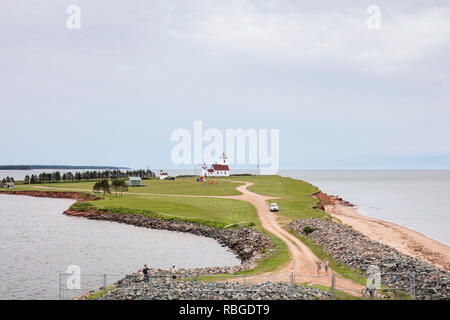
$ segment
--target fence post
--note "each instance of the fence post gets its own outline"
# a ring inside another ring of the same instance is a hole
[[[246,280],[246,275],[243,275],[243,291],[247,300],[249,299],[248,294]]]
[[[295,282],[294,278],[295,276],[293,272],[292,272],[290,276],[291,290],[290,289],[291,293],[291,297],[293,300],[295,293]]]
[[[335,300],[336,299],[335,292],[335,282],[336,280],[335,273],[332,273],[332,277],[331,290],[332,300]]]
[[[107,274],[103,274],[103,281],[104,293],[106,293],[107,289]]]
[[[415,280],[415,273],[413,273],[415,272],[411,273],[411,278],[410,276],[411,280],[410,280],[411,282],[411,291],[412,299],[414,300],[416,299],[416,295]]]
[[[62,275],[63,274],[59,273],[59,300],[62,300],[62,282],[61,284],[62,280]]]

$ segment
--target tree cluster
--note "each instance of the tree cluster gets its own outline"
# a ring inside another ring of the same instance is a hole
[[[114,179],[111,181],[111,185],[110,185],[108,180],[104,179],[95,183],[93,187],[93,192],[97,194],[99,194],[103,191],[103,195],[110,194],[111,194],[111,186],[115,192],[117,198],[119,192],[122,197],[124,191],[125,192],[128,191],[128,186],[126,180],[122,179]]]
[[[142,179],[150,179],[155,177],[155,173],[150,170],[129,170],[125,171],[117,170],[107,170],[103,171],[90,171],[80,172],[78,171],[73,173],[71,172],[62,173],[58,171],[49,173],[41,173],[38,175],[29,175],[25,176],[25,181],[32,184],[50,182],[73,181],[88,181],[105,180],[125,179],[130,176],[136,176]]]

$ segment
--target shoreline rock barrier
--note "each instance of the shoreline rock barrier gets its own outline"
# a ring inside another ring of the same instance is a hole
[[[36,197],[47,198],[52,198],[71,199],[81,201],[95,200],[99,198],[87,192],[83,192],[61,191],[55,191],[21,190],[10,190],[8,191],[1,191],[0,194],[16,195],[20,195]]]
[[[290,223],[289,227],[301,236],[306,237],[319,245],[337,261],[366,274],[370,266],[377,265],[381,273],[382,283],[389,287],[401,290],[408,293],[412,293],[412,288],[414,288],[417,299],[450,299],[450,273],[414,258],[401,253],[393,248],[375,241],[348,226],[331,221],[316,219],[301,219]]]
[[[149,282],[145,283],[142,274],[132,274],[118,281],[113,289],[98,298],[100,300],[206,300],[302,300],[325,299],[331,298],[331,293],[322,290],[304,286],[284,283],[254,283],[245,285],[235,282],[204,282],[188,280],[178,280],[176,284],[168,277],[159,277],[154,274],[150,274]]]

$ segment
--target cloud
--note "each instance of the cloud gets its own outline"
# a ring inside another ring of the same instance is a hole
[[[4,162],[20,162],[23,158],[35,163],[58,159],[64,162],[107,164],[112,158],[125,165],[141,166],[138,161],[167,162],[170,157],[170,132],[179,127],[190,128],[193,120],[202,120],[211,128],[280,128],[281,160],[293,167],[303,162],[298,150],[307,150],[311,163],[325,158],[332,167],[336,158],[344,156],[349,159],[362,154],[375,154],[379,158],[405,154],[450,154],[448,123],[450,119],[450,17],[448,0],[410,1],[380,1],[382,22],[380,31],[367,30],[366,11],[371,1],[354,1],[248,0],[142,0],[76,1],[82,11],[82,27],[78,33],[66,29],[66,8],[74,1],[24,0],[8,0],[0,3],[0,30],[2,58],[0,62],[1,116],[4,132],[20,132],[0,141],[0,149],[8,150]],[[95,130],[108,133],[114,140],[87,144],[95,134]],[[358,165],[356,160],[345,165]],[[137,148],[142,154],[134,157]],[[111,154],[120,149],[121,155]]]
[[[245,5],[233,3],[225,8],[221,7],[207,13],[189,15],[184,24],[175,25],[170,28],[169,33],[172,37],[199,45],[207,49],[218,49],[230,54],[243,54],[290,59],[304,65],[323,65],[328,66],[333,63],[343,64],[378,75],[385,73],[392,74],[406,69],[421,61],[427,60],[431,56],[436,55],[448,50],[450,46],[450,9],[438,7],[414,12],[404,12],[400,11],[393,15],[384,14],[383,8],[389,9],[387,5],[382,8],[382,27],[380,31],[370,30],[366,27],[366,12],[342,12],[331,10],[320,12],[282,12],[262,10],[253,2],[247,1]],[[415,65],[416,70],[421,66]]]

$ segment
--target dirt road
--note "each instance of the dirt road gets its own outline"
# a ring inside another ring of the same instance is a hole
[[[331,287],[331,274],[325,275],[323,268],[320,276],[317,276],[316,263],[318,259],[310,249],[297,238],[280,226],[277,220],[277,216],[270,211],[268,201],[277,199],[279,198],[264,196],[250,191],[246,188],[254,184],[248,182],[232,181],[238,183],[245,183],[237,188],[243,195],[231,196],[221,196],[217,198],[231,199],[245,201],[251,203],[256,209],[263,228],[283,241],[286,245],[290,254],[290,260],[288,264],[272,272],[260,275],[256,277],[249,277],[248,281],[261,281],[265,276],[269,279],[278,279],[281,281],[290,281],[291,274],[295,274],[295,282],[300,283],[310,283],[328,287]],[[359,295],[361,291],[362,286],[348,279],[336,275],[336,289],[355,295]]]

